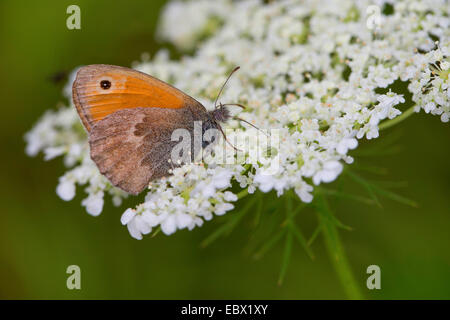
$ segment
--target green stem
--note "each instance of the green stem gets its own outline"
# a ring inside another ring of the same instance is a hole
[[[404,120],[410,116],[415,113],[414,110],[415,106],[412,106],[401,114],[401,115],[393,119],[388,120],[383,122],[379,125],[379,130],[383,130],[395,125],[400,122]]]
[[[238,200],[239,200],[245,197],[249,194],[248,191],[248,189],[243,189],[242,191],[237,194],[237,196]]]
[[[328,205],[325,198],[322,194],[317,193],[316,198],[317,198],[319,222],[320,223],[325,242],[326,248],[335,270],[348,298],[354,300],[360,300],[364,298],[355,280],[345,253],[343,245],[340,239],[336,223],[336,219],[328,208]]]

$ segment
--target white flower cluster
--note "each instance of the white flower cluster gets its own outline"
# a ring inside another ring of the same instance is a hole
[[[112,196],[113,202],[118,207],[124,198],[129,195],[117,188],[113,188],[107,179],[99,173],[97,168],[90,158],[88,148],[85,131],[82,127],[77,114],[72,107],[63,107],[56,111],[47,111],[44,115],[30,131],[24,136],[27,142],[26,153],[31,156],[36,156],[38,152],[43,151],[45,160],[49,160],[64,154],[64,162],[67,167],[75,167],[67,172],[60,178],[56,191],[60,198],[66,201],[72,200],[75,196],[76,184],[83,185],[87,184],[86,192],[88,193],[88,197],[81,202],[86,208],[87,212],[93,215],[99,215],[103,208],[103,201],[104,193],[107,192]]]
[[[449,76],[450,72],[449,51],[449,44],[445,47],[439,48],[424,55],[418,55],[416,59],[421,61],[423,68],[411,81],[409,85],[409,89],[413,94],[412,100],[417,103],[415,111],[418,112],[421,108],[427,113],[440,116],[442,122],[448,122],[450,119],[450,105],[449,100],[450,96],[450,92],[449,88],[450,84]],[[450,20],[447,20],[447,31],[449,27]]]
[[[131,235],[138,239],[151,231],[153,227],[160,225],[163,232],[169,235],[179,229],[187,228],[190,230],[196,226],[201,226],[204,220],[212,220],[213,214],[222,215],[235,207],[230,202],[236,201],[238,196],[229,191],[223,191],[231,186],[231,178],[244,169],[240,166],[236,166],[230,169],[221,167],[207,169],[198,165],[186,165],[174,170],[174,174],[151,185],[151,189],[144,202],[135,209],[128,209],[121,218],[121,222],[127,225]]]
[[[121,220],[137,240],[159,225],[166,235],[185,228],[191,229],[216,215],[220,215],[232,209],[239,196],[230,190],[240,189],[239,194],[253,193],[257,189],[266,192],[274,190],[280,195],[292,188],[304,203],[312,201],[313,186],[335,180],[342,171],[344,163],[353,163],[348,151],[357,147],[357,139],[379,137],[379,123],[402,114],[395,106],[405,102],[403,95],[392,91],[390,86],[396,81],[406,81],[417,109],[439,115],[445,123],[449,118],[449,51],[450,42],[448,2],[444,1],[377,1],[380,16],[377,28],[368,28],[368,7],[374,4],[369,1],[276,1],[265,3],[256,0],[236,1],[206,1],[170,2],[163,14],[159,34],[181,50],[196,48],[194,55],[175,61],[171,60],[167,51],[161,50],[151,61],[134,64],[135,68],[173,84],[210,108],[228,72],[238,64],[242,68],[232,79],[221,97],[221,101],[245,104],[247,108],[239,113],[239,117],[263,129],[278,129],[281,142],[276,152],[279,169],[269,175],[271,155],[267,155],[267,165],[250,164],[246,159],[235,165],[206,165],[190,164],[174,170],[173,175],[151,184],[144,203],[126,210]],[[78,134],[80,127],[74,107],[45,115],[26,137],[30,155],[43,150],[47,157],[65,153],[67,165],[79,164],[61,178],[57,193],[66,201],[73,197],[76,184],[87,184],[88,197],[82,202],[91,214],[100,214],[105,190],[112,194],[116,203],[126,195],[112,186],[98,171],[89,158],[85,136]],[[233,119],[226,127],[248,130],[248,126]],[[223,140],[216,148],[224,148]]]
[[[188,3],[181,1],[173,1],[168,4],[165,9],[165,13],[160,22],[160,27],[158,31],[158,36],[162,39],[166,39],[181,49],[186,50],[191,50],[202,40],[206,38],[216,31],[223,23],[231,8],[231,1],[220,1],[201,0]]]

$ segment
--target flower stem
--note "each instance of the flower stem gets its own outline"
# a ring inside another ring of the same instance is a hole
[[[324,240],[330,258],[341,283],[348,298],[352,300],[361,300],[363,297],[359,287],[356,282],[345,254],[344,248],[339,236],[337,219],[333,215],[329,209],[325,197],[319,193],[316,195],[317,201],[317,210]]]
[[[379,125],[379,130],[383,130],[395,125],[400,122],[404,120],[410,116],[415,113],[414,110],[415,106],[412,106],[401,114],[401,115],[393,119],[392,119],[385,121]]]
[[[242,191],[237,194],[237,196],[238,200],[239,200],[243,198],[249,194],[248,191],[248,189],[243,189]]]

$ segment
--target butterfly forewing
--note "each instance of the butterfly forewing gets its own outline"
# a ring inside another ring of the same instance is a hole
[[[90,65],[82,67],[78,72],[76,79],[73,84],[73,99],[78,112],[83,123],[87,130],[90,131],[93,125],[107,116],[119,110],[142,107],[147,108],[152,107],[174,109],[178,109],[183,108],[187,105],[197,103],[194,99],[166,83],[148,75],[135,70],[117,66],[105,65]]]

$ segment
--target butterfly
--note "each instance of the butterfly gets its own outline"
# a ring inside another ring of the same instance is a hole
[[[194,121],[202,121],[202,134],[209,129],[218,129],[226,139],[220,124],[226,122],[230,117],[229,105],[243,106],[239,104],[217,104],[218,99],[227,81],[239,67],[234,68],[220,90],[215,102],[215,109],[209,112],[200,102],[165,82],[139,71],[118,66],[98,64],[81,67],[78,71],[72,89],[73,101],[79,116],[87,132],[90,149],[90,155],[100,171],[115,186],[131,194],[138,194],[148,186],[150,181],[169,175],[172,169],[179,164],[170,161],[172,148],[179,142],[170,139],[175,129],[185,129],[194,136]],[[203,140],[203,147],[208,143]]]

